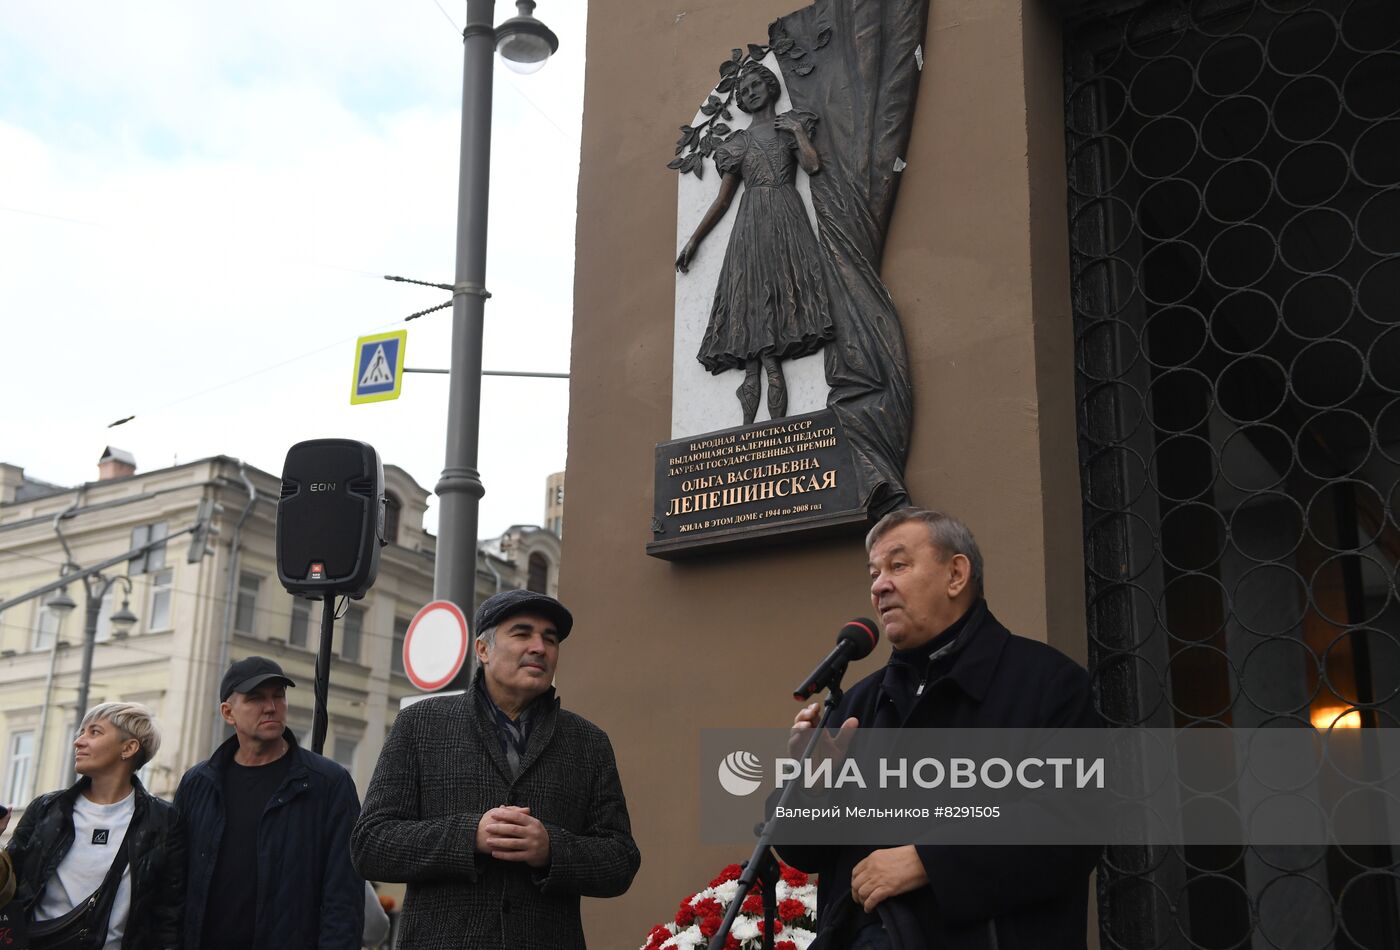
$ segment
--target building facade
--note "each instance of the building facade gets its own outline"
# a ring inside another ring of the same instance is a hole
[[[1392,726],[1400,712],[1400,213],[1400,5],[1377,0],[934,0],[916,57],[920,75],[913,125],[879,272],[899,312],[914,394],[905,481],[914,503],[958,513],[975,531],[986,559],[989,603],[1012,631],[1045,640],[1088,666],[1102,713],[1116,726]],[[687,291],[675,275],[677,183],[665,166],[730,52],[771,41],[768,24],[808,4],[784,0],[657,4],[642,12],[622,0],[593,0],[588,48],[576,270],[568,482],[596,517],[571,524],[563,589],[583,629],[595,629],[625,605],[634,636],[573,648],[574,704],[613,736],[647,872],[622,900],[588,907],[589,937],[611,947],[634,942],[721,866],[745,855],[699,841],[695,752],[700,729],[784,725],[794,714],[787,690],[846,618],[869,612],[868,583],[860,534],[670,564],[646,556],[653,502],[652,448],[669,437],[674,407],[671,310]],[[1097,876],[1095,936],[1107,946],[1400,946],[1400,883],[1390,846],[1367,848],[1150,849],[1107,854]],[[816,0],[828,27],[874,30],[880,3]],[[646,675],[652,651],[667,655],[671,678]],[[701,182],[715,194],[714,164]]]
[[[545,512],[545,518],[544,527],[562,539],[563,531],[565,472],[559,472],[548,475],[546,485]]]
[[[73,581],[65,590],[80,607],[61,619],[46,605],[47,595],[7,607],[5,603],[58,578],[65,562],[89,567],[194,525],[201,501],[217,504],[209,550],[190,562],[192,535],[179,535],[144,556],[104,570],[103,577],[130,576],[130,594],[120,580],[111,585],[99,614],[88,705],[111,700],[139,701],[153,708],[163,727],[162,748],[142,774],[154,794],[170,797],[181,775],[231,733],[218,714],[217,682],[229,662],[251,654],[275,658],[299,686],[289,691],[288,726],[309,746],[312,731],[314,667],[320,634],[321,603],[290,596],[279,585],[274,551],[279,477],[222,455],[138,475],[131,457],[111,449],[103,455],[98,480],[72,489],[38,482],[12,464],[0,468],[0,799],[21,808],[35,794],[65,785],[71,763],[84,632],[84,585]],[[363,599],[343,604],[335,628],[324,753],[347,767],[361,789],[368,785],[383,739],[405,696],[418,693],[403,673],[403,641],[414,613],[432,598],[434,537],[422,527],[429,495],[402,469],[386,464],[386,539],[375,584]],[[478,602],[498,589],[534,584],[550,593],[557,588],[559,545],[556,535],[536,526],[518,526],[481,544],[476,581]],[[110,621],[124,602],[139,619],[125,632]]]

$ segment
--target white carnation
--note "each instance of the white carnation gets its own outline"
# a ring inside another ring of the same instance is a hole
[[[740,915],[735,921],[731,929],[731,935],[741,942],[759,938],[760,934],[758,923],[756,919],[747,915]]]
[[[786,927],[780,937],[794,942],[799,950],[806,950],[816,937],[815,933],[800,927]]]
[[[707,942],[701,933],[698,925],[691,925],[663,943],[661,948],[675,948],[675,950],[690,950]]]
[[[734,898],[737,892],[739,886],[737,881],[726,881],[712,889],[707,889],[722,905],[727,906]]]

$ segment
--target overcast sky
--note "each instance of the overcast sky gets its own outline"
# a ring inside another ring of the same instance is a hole
[[[385,273],[450,283],[453,275],[465,3],[460,0],[250,0],[220,4],[139,0],[114,4],[10,0],[0,10],[0,400],[0,458],[41,479],[70,486],[96,477],[96,459],[108,443],[134,452],[142,472],[221,453],[279,474],[288,447],[304,438],[349,437],[367,441],[431,492],[444,464],[447,377],[409,374],[400,400],[360,406],[349,405],[355,337],[407,327],[407,366],[447,367],[450,309],[403,325],[402,317],[447,299],[444,291],[384,282]],[[561,50],[540,73],[522,77],[496,65],[485,368],[568,371],[585,20],[585,0],[541,0],[536,14],[559,35]],[[568,381],[486,378],[483,383],[481,535],[542,520],[545,475],[565,467]],[[499,0],[497,23],[514,14],[514,4]],[[131,414],[136,419],[112,430],[106,424]]]

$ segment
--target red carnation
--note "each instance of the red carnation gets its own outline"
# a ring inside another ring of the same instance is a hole
[[[687,927],[694,922],[696,915],[695,909],[691,906],[689,897],[679,905],[680,906],[675,918],[676,924],[682,929]]]
[[[658,925],[652,929],[648,937],[648,942],[646,945],[646,950],[658,950],[664,942],[672,936],[671,931],[664,925]]]
[[[721,884],[730,881],[737,880],[740,876],[742,872],[741,866],[737,864],[729,864],[721,872],[719,876],[712,880],[709,885],[711,887],[717,887]]]
[[[784,923],[780,920],[775,920],[773,924],[773,932],[775,935],[782,932],[784,928]],[[765,933],[764,922],[761,920],[756,923],[760,934]]]
[[[699,921],[699,928],[702,935],[707,939],[713,937],[720,927],[722,923],[722,918],[718,915],[704,916]]]
[[[794,898],[791,898],[780,901],[778,905],[778,914],[781,919],[788,921],[799,919],[806,915],[806,908],[802,901]]]
[[[786,865],[782,865],[781,870],[781,877],[790,887],[800,887],[806,885],[809,880],[808,874],[790,866]]]
[[[758,915],[763,913],[762,897],[761,893],[751,893],[746,898],[741,907],[741,912]]]
[[[741,950],[741,945],[737,938],[731,934],[726,935],[726,940],[724,946],[724,950]]]
[[[696,917],[703,917],[716,916],[723,917],[724,909],[715,898],[706,898],[697,902],[693,906]]]
[[[774,950],[798,950],[797,944],[792,941],[786,940],[775,942]]]

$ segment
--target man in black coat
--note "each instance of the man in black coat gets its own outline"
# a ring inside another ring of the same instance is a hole
[[[361,945],[364,911],[364,883],[349,858],[349,835],[360,808],[352,778],[340,764],[300,747],[286,725],[286,687],[295,685],[273,660],[254,656],[232,663],[221,683],[221,714],[236,732],[208,760],[193,767],[183,777],[174,799],[186,831],[189,860],[183,946],[203,950],[245,950],[252,947],[286,950],[357,950]]]
[[[832,720],[847,728],[1094,728],[1101,724],[1093,709],[1088,673],[1048,645],[1010,634],[992,615],[982,597],[982,557],[970,532],[956,517],[916,508],[904,508],[885,516],[867,536],[872,601],[893,651],[888,664],[847,691]],[[940,844],[935,830],[924,842],[891,848],[779,846],[783,858],[796,867],[819,874],[818,903],[819,936],[811,950],[915,950],[992,950],[1083,948],[1086,944],[1088,877],[1098,849],[1066,846],[1011,847]],[[794,746],[819,720],[816,702],[799,712],[794,723]]]
[[[576,950],[584,947],[579,898],[617,896],[627,891],[640,863],[611,746],[603,730],[560,707],[551,684],[562,640],[570,633],[573,618],[557,599],[517,589],[496,594],[479,606],[474,622],[479,673],[464,695],[426,698],[399,713],[382,750],[351,845],[356,865],[368,878],[408,883],[397,946],[402,950]]]

